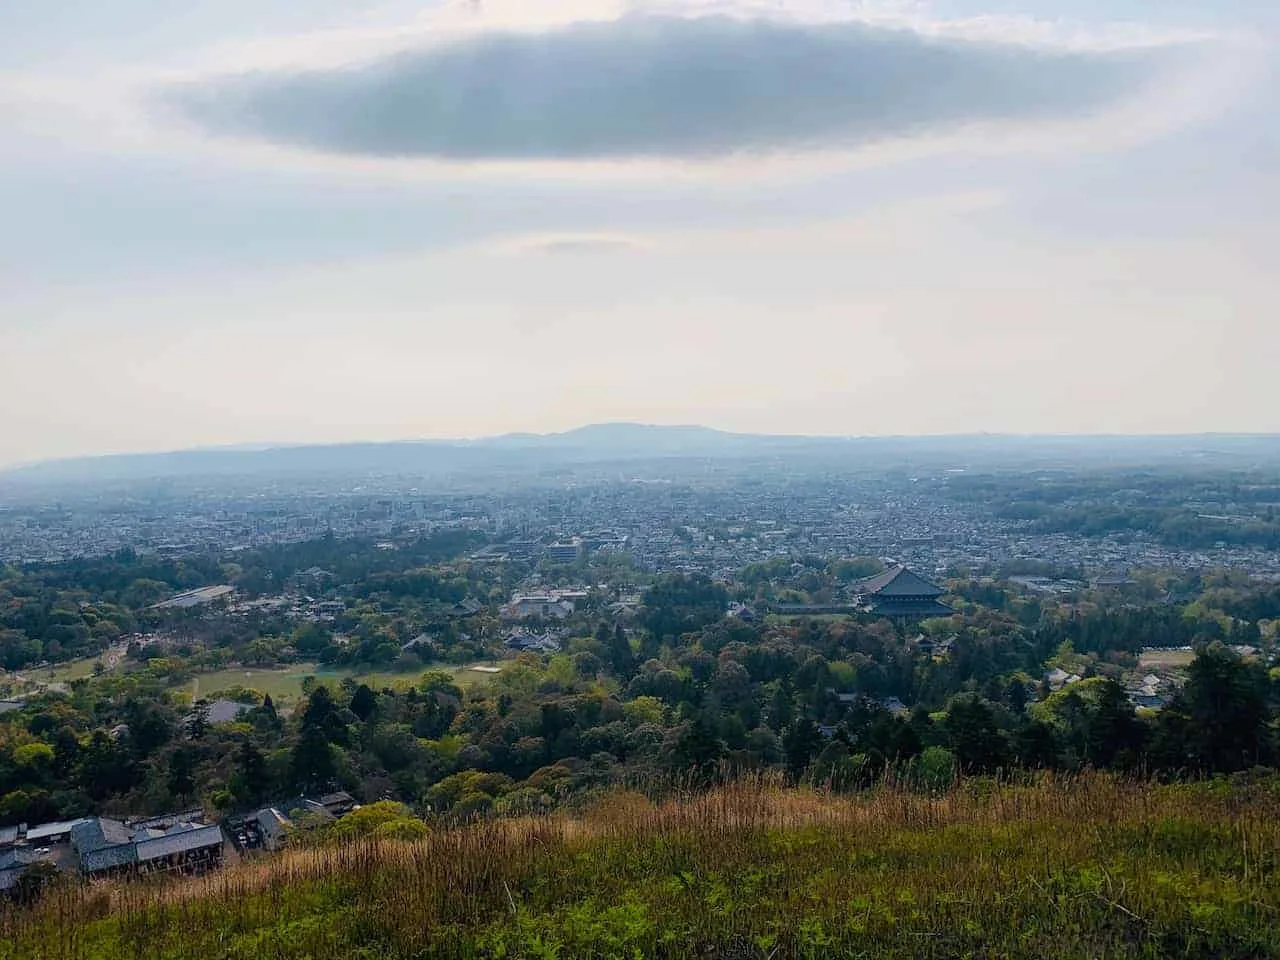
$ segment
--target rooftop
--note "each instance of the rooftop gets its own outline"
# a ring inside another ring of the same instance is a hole
[[[943,589],[915,574],[902,565],[897,565],[878,575],[857,582],[856,588],[862,595],[888,599],[900,597],[917,597],[936,598],[945,594]]]

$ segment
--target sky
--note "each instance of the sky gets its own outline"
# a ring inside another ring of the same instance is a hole
[[[1280,432],[1280,57],[1280,5],[1264,0],[283,0],[61,0],[60,4],[0,3],[0,466],[64,456],[222,445],[477,436],[619,420],[706,425],[744,432],[832,434]]]

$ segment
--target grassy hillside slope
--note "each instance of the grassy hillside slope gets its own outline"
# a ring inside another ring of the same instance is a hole
[[[5,914],[0,939],[2,958],[223,958],[670,957],[674,958],[909,957],[1280,957],[1280,788],[1275,780],[1255,784],[1140,785],[1089,775],[1002,787],[971,781],[934,800],[891,789],[849,798],[749,782],[655,805],[635,794],[614,793],[580,814],[441,829],[419,843],[385,842],[295,850],[196,881],[54,892],[34,912]]]

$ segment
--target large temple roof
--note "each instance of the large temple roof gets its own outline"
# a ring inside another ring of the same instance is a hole
[[[897,597],[925,597],[934,598],[942,596],[945,590],[913,573],[904,566],[899,565],[891,568],[881,574],[858,582],[857,589],[863,596],[887,599]]]

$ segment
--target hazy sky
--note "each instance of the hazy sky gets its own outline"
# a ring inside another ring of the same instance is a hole
[[[436,4],[395,0],[62,0],[57,4],[0,2],[0,464],[64,455],[247,442],[466,436],[622,419],[792,433],[1280,431],[1280,6],[1269,0],[725,0],[488,0]]]

